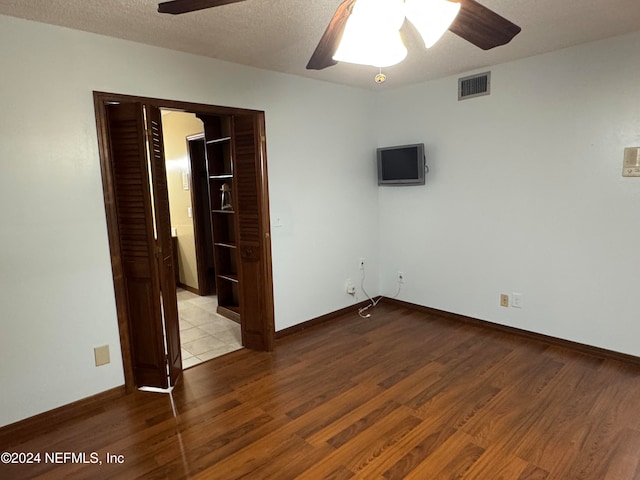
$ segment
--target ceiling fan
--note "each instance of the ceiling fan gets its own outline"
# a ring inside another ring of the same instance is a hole
[[[446,0],[451,2],[460,4],[459,12],[448,29],[457,35],[482,49],[487,50],[508,43],[521,31],[520,27],[474,0]],[[356,0],[344,0],[338,7],[308,63],[306,68],[320,70],[334,65],[339,62],[333,58],[337,51],[349,18],[353,11]],[[159,4],[158,9],[159,13],[180,14],[244,1],[246,0],[170,0]]]

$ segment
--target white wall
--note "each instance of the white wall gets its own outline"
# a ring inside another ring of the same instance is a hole
[[[0,56],[2,60],[0,126],[0,297],[2,332],[0,336],[0,426],[123,384],[123,376],[107,238],[92,95],[94,90],[265,110],[272,218],[281,218],[282,227],[272,228],[276,326],[280,330],[353,303],[343,290],[346,277],[356,275],[358,257],[369,257],[369,274],[376,279],[377,221],[375,173],[370,160],[375,137],[369,121],[370,95],[365,91],[259,70],[81,32],[0,16]],[[99,368],[94,367],[93,347],[109,344],[113,363]]]
[[[638,33],[492,67],[492,95],[459,102],[456,95],[457,78],[449,78],[382,93],[378,97],[378,145],[425,142],[430,170],[426,187],[380,188],[380,287],[385,294],[394,290],[396,271],[403,270],[407,279],[400,299],[423,305],[630,354],[640,355],[640,180],[621,177],[623,148],[640,145],[640,33]],[[523,293],[523,309],[499,307],[499,293]]]

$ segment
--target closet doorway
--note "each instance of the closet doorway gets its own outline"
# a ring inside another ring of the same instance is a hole
[[[160,109],[195,113],[207,125],[214,125],[223,121],[228,127],[227,143],[233,164],[233,188],[236,202],[233,211],[226,213],[228,218],[234,218],[233,244],[224,240],[237,254],[236,274],[215,274],[233,279],[237,305],[231,306],[240,322],[243,347],[258,350],[272,350],[274,337],[273,302],[264,119],[264,112],[98,92],[94,92],[94,98],[107,222],[126,387],[130,391],[139,386],[152,386],[166,388],[177,382],[183,366],[178,333],[175,264],[171,240]],[[207,214],[213,215],[219,207],[214,205]]]
[[[203,121],[197,115],[188,112],[162,109],[161,113],[166,167],[171,229],[174,252],[179,324],[183,369],[191,367],[238,349],[242,348],[240,321],[235,317],[229,319],[218,312],[219,304],[216,292],[216,274],[214,258],[214,245],[210,217],[209,178],[207,170],[207,155]],[[212,194],[220,195],[215,186],[211,185]]]

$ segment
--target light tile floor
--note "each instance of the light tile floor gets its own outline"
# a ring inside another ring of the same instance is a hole
[[[240,326],[239,324],[217,314],[217,296],[211,296],[201,297],[188,291],[178,288],[177,293],[183,368],[185,369],[211,359],[242,348]]]

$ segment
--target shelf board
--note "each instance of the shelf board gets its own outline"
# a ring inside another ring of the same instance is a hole
[[[231,140],[231,137],[229,136],[225,137],[222,137],[206,141],[206,144],[214,144],[219,143],[226,142]]]
[[[230,214],[236,213],[232,210],[212,210],[212,213]]]
[[[234,244],[225,242],[218,242],[214,243],[215,246],[233,249],[235,249],[238,247]]]
[[[240,323],[240,307],[237,305],[218,305],[217,309],[217,313],[225,317],[238,323]]]
[[[222,305],[222,307],[232,311],[236,313],[240,313],[240,309],[238,305]]]
[[[233,174],[229,173],[224,173],[226,174],[210,175],[209,178],[212,179],[231,179],[233,178]]]
[[[226,280],[234,283],[238,283],[238,276],[235,274],[220,274],[219,273],[218,278]]]

